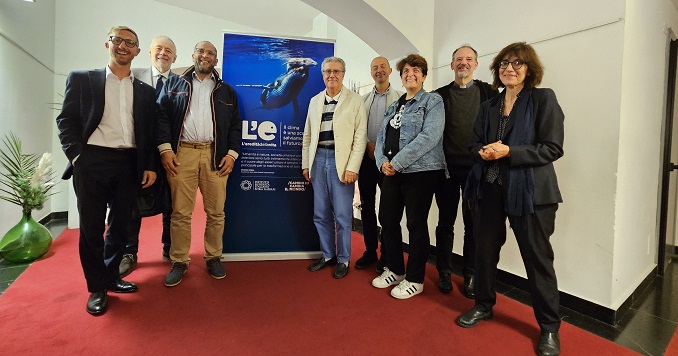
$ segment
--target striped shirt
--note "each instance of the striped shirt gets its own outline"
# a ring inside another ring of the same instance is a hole
[[[325,98],[324,105],[321,123],[320,127],[318,147],[334,147],[333,119],[334,113],[341,93],[340,93],[334,97],[329,97],[326,93]]]

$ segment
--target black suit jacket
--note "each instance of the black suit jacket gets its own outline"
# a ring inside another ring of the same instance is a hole
[[[563,201],[558,185],[553,162],[563,156],[564,124],[564,114],[557,100],[554,91],[548,88],[532,88],[532,97],[534,121],[533,130],[533,139],[531,144],[510,146],[510,157],[506,157],[499,160],[501,177],[507,183],[509,170],[522,167],[532,167],[534,174],[534,192],[533,205],[559,203]],[[478,152],[485,145],[496,141],[502,95],[482,103],[474,129],[474,143],[471,148],[471,153],[475,161],[486,166],[491,163],[483,161]],[[506,126],[506,139],[511,135],[515,121],[512,114]],[[489,119],[489,127],[487,132],[483,132],[483,121]],[[482,137],[490,137],[489,142],[483,142]]]
[[[87,71],[75,71],[70,73],[67,79],[63,105],[61,112],[56,119],[62,148],[69,160],[67,167],[63,174],[61,179],[69,179],[72,175],[73,168],[72,161],[83,152],[89,138],[100,123],[103,115],[105,100],[105,68]],[[133,105],[134,131],[137,148],[137,171],[140,183],[144,170],[154,171],[157,163],[153,155],[156,151],[153,139],[154,126],[158,112],[153,87],[135,78],[133,85]]]

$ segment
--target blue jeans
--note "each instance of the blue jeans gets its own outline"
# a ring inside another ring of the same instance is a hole
[[[348,263],[350,259],[352,222],[352,206],[354,191],[354,184],[344,184],[339,180],[335,160],[334,150],[318,148],[311,169],[311,182],[314,192],[314,223],[320,237],[320,244],[323,257],[327,259],[337,256],[338,263]]]

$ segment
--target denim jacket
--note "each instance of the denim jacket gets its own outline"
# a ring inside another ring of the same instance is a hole
[[[445,117],[442,99],[437,93],[429,93],[422,89],[415,96],[411,101],[407,103],[402,118],[402,125],[400,129],[399,151],[390,162],[397,172],[408,173],[446,169],[445,158],[443,148],[443,133],[445,126]],[[382,164],[389,160],[384,153],[386,130],[390,120],[394,117],[399,104],[397,100],[388,107],[376,142],[375,155],[377,168],[381,171]]]

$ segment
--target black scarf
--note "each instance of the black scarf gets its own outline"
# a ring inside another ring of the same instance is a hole
[[[506,187],[505,212],[510,215],[523,216],[534,212],[533,202],[534,194],[534,175],[532,167],[511,167],[509,171],[508,182],[505,182]],[[515,105],[511,119],[515,122],[503,141],[507,146],[526,145],[532,144],[534,137],[534,119],[532,96],[532,90],[528,89],[521,92]],[[467,188],[464,193],[465,197],[471,201],[476,202],[481,199],[479,195],[479,186],[486,163],[477,161],[472,168],[468,178]],[[482,119],[483,129],[483,136],[481,140],[486,144],[491,142],[489,128],[490,119],[488,110]],[[505,92],[491,100],[490,107],[496,105],[498,101],[504,99]]]

